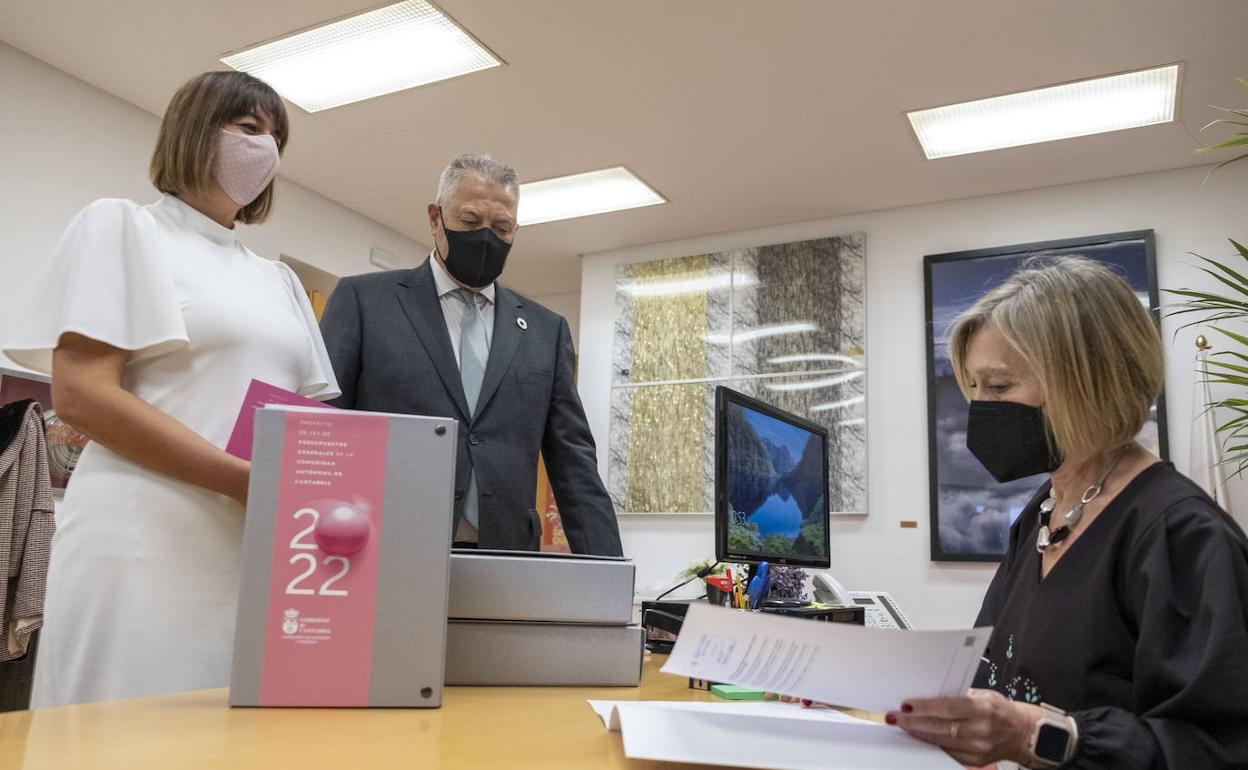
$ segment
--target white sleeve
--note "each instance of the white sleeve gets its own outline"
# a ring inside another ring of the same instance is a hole
[[[188,345],[188,334],[170,272],[156,246],[154,225],[138,205],[128,200],[103,199],[90,204],[73,219],[55,247],[40,277],[30,286],[25,311],[15,319],[13,334],[2,351],[16,363],[38,372],[51,373],[52,354],[63,334],[73,332],[130,352],[132,360],[160,355]]]
[[[326,348],[307,294],[298,277],[288,265],[279,261],[275,263],[284,279],[297,316],[306,327],[310,340],[310,350],[307,365],[298,390],[298,394],[310,398],[323,401],[339,396],[340,392]]]

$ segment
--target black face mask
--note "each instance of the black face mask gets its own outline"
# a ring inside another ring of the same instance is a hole
[[[488,227],[466,231],[458,231],[447,228],[440,210],[439,214],[447,241],[449,254],[443,255],[443,262],[450,275],[463,285],[475,288],[481,288],[492,284],[499,276],[503,270],[511,245],[502,240]]]
[[[1041,408],[1010,401],[971,401],[969,408],[966,443],[969,450],[998,482],[1002,483],[1037,474],[1054,471],[1061,465],[1061,459],[1051,447],[1052,443]]]

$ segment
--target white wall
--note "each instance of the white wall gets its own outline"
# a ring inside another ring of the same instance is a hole
[[[1233,254],[1225,238],[1248,239],[1248,169],[1225,168],[1202,185],[1207,169],[1197,168],[856,215],[586,255],[582,269],[580,388],[599,448],[600,471],[606,476],[614,269],[617,264],[864,231],[867,237],[867,303],[869,516],[835,518],[832,524],[833,573],[848,587],[890,590],[917,626],[932,627],[967,625],[973,620],[995,565],[937,563],[929,560],[926,387],[922,258],[929,254],[1139,229],[1155,229],[1160,288],[1202,285],[1187,251],[1213,256]],[[625,552],[638,562],[638,592],[648,593],[671,584],[672,576],[691,561],[713,555],[713,527],[710,515],[621,515]],[[1168,345],[1167,386],[1171,455],[1181,469],[1187,468],[1194,330],[1182,333],[1171,343],[1175,322],[1164,323]],[[1236,510],[1248,508],[1248,485],[1235,483],[1231,492]],[[918,520],[919,529],[900,529],[899,520]]]
[[[122,197],[150,203],[160,195],[147,181],[147,166],[160,122],[156,117],[9,46],[0,43],[0,194],[0,285],[6,290],[0,304],[0,340],[4,339],[14,314],[21,310],[20,289],[35,277],[55,242],[74,214],[97,197]],[[429,253],[426,246],[279,176],[275,212],[265,225],[245,227],[241,238],[256,253],[276,260],[283,253],[339,276],[376,270],[367,260],[371,246],[379,246],[414,265]]]

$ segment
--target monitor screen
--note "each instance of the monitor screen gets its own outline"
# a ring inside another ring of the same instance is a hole
[[[720,385],[716,393],[716,513],[717,560],[725,562],[748,563],[764,561],[773,563],[824,568],[830,566],[829,533],[827,432],[823,427]]]

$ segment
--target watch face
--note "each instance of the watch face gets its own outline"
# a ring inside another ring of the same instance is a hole
[[[1069,734],[1065,728],[1050,724],[1042,724],[1038,732],[1034,753],[1038,758],[1054,762],[1064,762]]]

